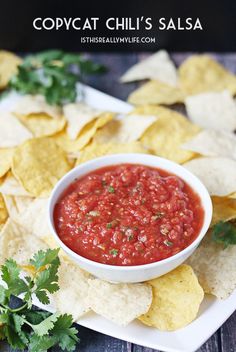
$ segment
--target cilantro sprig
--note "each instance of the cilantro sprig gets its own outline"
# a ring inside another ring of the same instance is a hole
[[[60,346],[63,351],[74,351],[78,340],[77,334],[78,332],[76,328],[72,327],[72,316],[67,314],[61,315],[57,313],[52,314],[47,312],[32,310],[32,300],[35,295],[41,303],[46,304],[50,303],[49,295],[59,290],[58,281],[58,270],[60,263],[58,255],[59,249],[49,249],[46,251],[40,251],[36,253],[26,266],[21,267],[12,259],[8,259],[1,268],[1,276],[3,283],[0,287],[0,340],[6,339],[11,347],[21,350],[28,348],[32,352],[44,352],[56,345]],[[18,307],[12,307],[12,296],[19,296],[23,299]],[[23,276],[22,269],[30,274],[28,276]]]
[[[82,80],[84,75],[101,73],[105,71],[105,67],[89,60],[78,54],[72,53],[66,53],[60,50],[50,50],[33,55],[27,56],[19,67],[17,74],[13,76],[9,83],[8,88],[9,90],[13,89],[23,94],[40,94],[44,96],[49,104],[55,105],[53,104],[61,105],[67,102],[74,102],[77,94],[76,87],[76,83]]]
[[[236,225],[230,222],[223,222],[221,221],[215,225],[214,226],[212,229],[212,240],[216,242],[216,243],[223,244],[224,248],[226,248],[230,245],[236,245]]]

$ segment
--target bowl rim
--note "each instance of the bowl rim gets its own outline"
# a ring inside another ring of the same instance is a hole
[[[147,269],[162,266],[180,258],[198,246],[209,228],[212,217],[213,208],[211,198],[206,188],[199,178],[197,177],[181,165],[167,159],[150,154],[138,153],[122,153],[118,154],[112,154],[96,158],[83,163],[75,167],[63,176],[55,185],[50,195],[48,203],[48,222],[50,230],[56,241],[63,250],[76,260],[79,260],[84,263],[95,267],[98,269],[128,272]],[[65,245],[58,235],[54,226],[53,215],[55,204],[52,203],[56,200],[59,199],[63,192],[78,176],[75,176],[81,169],[95,165],[101,161],[108,162],[108,163],[102,166],[93,167],[92,170],[86,171],[79,176],[82,176],[94,170],[107,166],[123,164],[136,164],[153,167],[155,168],[155,166],[145,163],[148,159],[160,163],[160,165],[156,165],[156,168],[161,169],[165,171],[170,172],[179,177],[186,183],[189,184],[185,179],[174,172],[170,171],[161,165],[163,163],[168,165],[171,167],[176,168],[200,187],[201,192],[196,190],[195,186],[190,185],[191,188],[197,193],[201,200],[204,211],[204,220],[201,229],[193,242],[188,246],[176,254],[156,262],[138,265],[125,266],[119,265],[113,265],[97,262],[82,256],[75,252]],[[139,157],[145,159],[138,162],[131,160]],[[64,182],[68,183],[60,192],[59,189]],[[114,162],[122,158],[127,159],[123,161]]]

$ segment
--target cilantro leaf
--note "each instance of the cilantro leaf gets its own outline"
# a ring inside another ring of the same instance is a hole
[[[47,292],[54,293],[59,289],[58,283],[58,268],[60,264],[60,261],[58,257],[59,249],[49,249],[46,251],[41,250],[36,253],[30,261],[30,264],[36,269],[36,273],[34,279],[34,283],[36,287],[34,291],[35,294],[41,303],[45,304],[49,304],[50,301]]]
[[[6,325],[8,326],[4,326],[4,333],[6,337],[8,343],[15,349],[17,349],[24,350],[26,346],[24,342],[23,342],[19,336],[15,331],[10,325]]]
[[[57,313],[51,315],[41,322],[39,324],[35,325],[28,323],[32,328],[36,335],[37,335],[40,337],[48,334],[51,329],[53,329],[54,325],[54,324],[57,320],[59,316],[59,314]]]
[[[59,316],[51,332],[59,345],[62,349],[62,350],[73,351],[75,350],[76,344],[79,340],[77,336],[77,330],[71,326],[73,322],[72,320],[72,316],[70,315],[65,314],[60,316]]]
[[[3,340],[7,339],[6,338],[6,334],[5,336],[4,330],[2,325],[0,325],[0,341]]]
[[[236,243],[236,226],[233,224],[229,222],[222,222],[222,221],[214,225],[214,226],[212,230],[212,240],[216,242],[216,243],[223,244],[224,246],[224,248],[226,248],[230,245],[235,245]]]
[[[46,335],[42,337],[37,336],[39,335],[33,334],[32,335],[30,339],[29,348],[29,350],[32,352],[45,352],[49,349],[55,345],[55,341],[53,338],[53,337]]]
[[[0,314],[0,325],[3,325],[8,323],[8,315],[5,311],[5,313]]]
[[[6,297],[6,290],[1,284],[0,286],[0,304],[4,304]]]
[[[58,266],[59,266],[58,262],[57,264],[53,264],[46,269],[38,273],[35,279],[35,282],[36,288],[34,292],[39,300],[43,303],[47,304],[49,303],[49,299],[47,293],[47,292],[52,293],[53,293],[59,290],[58,279]]]
[[[59,248],[55,248],[57,249],[49,249],[45,251],[41,250],[38,251],[33,257],[30,261],[30,264],[34,266],[37,270],[38,269],[49,264],[51,264],[57,259],[58,259]]]
[[[22,270],[30,267],[30,276],[24,276],[21,272],[21,267],[12,259],[7,260],[2,267],[2,278],[7,287],[0,285],[0,340],[6,339],[11,347],[19,350],[23,350],[29,346],[31,352],[45,352],[52,347],[56,345],[69,352],[75,350],[76,342],[79,340],[77,336],[77,329],[72,326],[72,317],[68,315],[59,315],[59,313],[52,314],[48,312],[36,311],[31,311],[32,303],[32,296],[35,294],[42,303],[50,303],[48,293],[53,293],[59,289],[58,282],[58,270],[60,263],[58,255],[59,249],[49,250],[37,252],[30,261],[29,265],[23,266]],[[22,293],[26,293],[23,297],[24,304],[12,308],[11,300],[13,296],[17,296]]]
[[[12,318],[14,322],[14,325],[16,333],[18,334],[22,342],[26,345],[28,344],[28,334],[22,328],[22,327],[25,323],[24,315],[22,316],[18,314],[14,314],[13,313]]]
[[[3,331],[6,337],[7,341],[13,348],[22,350],[25,349],[26,345],[23,338],[19,335],[16,328],[15,327],[13,318],[11,314],[9,314],[6,321],[3,326]]]
[[[48,296],[46,291],[41,290],[37,290],[36,289],[35,294],[39,301],[43,304],[48,305],[50,302],[49,296]]]
[[[25,318],[28,322],[34,325],[38,325],[40,323],[45,319],[49,317],[51,314],[51,313],[44,311],[39,311],[34,310],[30,311],[24,312]]]
[[[11,294],[16,296],[20,294],[28,291],[28,286],[24,280],[20,278],[20,270],[16,262],[12,259],[8,259],[5,263],[1,268],[2,273],[1,276],[2,280],[6,283],[8,288],[6,291],[6,294],[9,298]]]
[[[49,50],[34,55],[30,55],[25,58],[23,62],[18,68],[18,72],[12,77],[8,86],[8,90],[13,89],[24,94],[43,94],[49,104],[56,104],[60,105],[66,102],[74,102],[77,95],[76,83],[82,78],[83,74],[95,74],[104,72],[105,70],[104,66],[94,63],[78,54],[70,53],[66,53],[60,50]]]
[[[58,345],[65,351],[71,352],[75,350],[76,344],[79,340],[77,336],[78,332],[76,328],[71,327],[72,323],[72,316],[66,314],[59,316],[53,315],[45,320],[55,316],[56,320],[52,329],[49,328],[46,333],[46,328],[43,335],[39,336],[38,332],[31,336],[29,348],[31,352],[44,352],[49,348],[53,346]],[[41,325],[40,331],[42,327]]]

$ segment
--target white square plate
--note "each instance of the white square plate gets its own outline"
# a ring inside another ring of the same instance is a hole
[[[194,352],[221,326],[236,309],[236,289],[227,300],[221,301],[209,296],[205,298],[201,306],[197,319],[184,328],[173,332],[161,332],[156,329],[145,326],[138,321],[134,321],[126,327],[120,327],[105,319],[93,313],[89,313],[78,321],[78,324],[104,334],[140,345],[167,352]],[[103,93],[90,87],[85,86],[83,92],[85,102],[97,108],[122,113],[128,113],[132,108],[132,106],[120,100]],[[10,110],[10,106],[16,101],[17,96],[13,94],[0,102],[0,110]],[[35,305],[45,308],[52,311],[53,307],[44,307],[35,300]]]

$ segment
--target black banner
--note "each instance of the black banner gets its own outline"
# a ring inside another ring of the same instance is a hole
[[[236,0],[219,1],[171,0],[128,0],[110,1],[100,0],[94,1],[90,0],[78,1],[64,0],[50,1],[8,0],[1,3],[0,14],[0,48],[21,52],[37,51],[52,48],[59,48],[70,51],[101,51],[105,52],[118,51],[151,51],[164,48],[170,51],[236,51],[235,35],[236,31]]]

